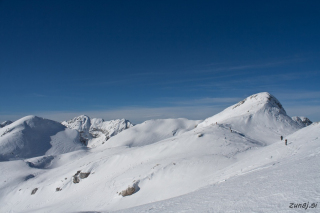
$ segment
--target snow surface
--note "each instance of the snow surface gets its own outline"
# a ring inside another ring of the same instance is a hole
[[[0,129],[0,161],[7,160],[11,160],[28,158],[45,155],[56,155],[76,150],[83,147],[79,140],[79,135],[77,131],[68,129],[59,123],[54,121],[34,116],[26,116]]]
[[[0,162],[0,196],[1,212],[108,212],[113,211],[130,212],[299,212],[303,209],[289,209],[289,203],[320,202],[320,176],[318,171],[320,164],[320,123],[315,123],[303,128],[288,116],[278,100],[268,93],[258,93],[204,121],[193,121],[185,119],[172,119],[150,120],[126,129],[102,142],[102,136],[90,139],[91,148],[81,149],[62,154],[53,154],[18,160]],[[104,121],[91,119],[89,129],[85,121],[73,125],[77,130],[67,129],[74,132],[90,130],[92,123],[101,129]],[[77,183],[73,183],[73,177],[78,171],[91,174]],[[132,186],[137,190],[133,195],[123,197],[118,193]],[[58,138],[74,137],[61,130]],[[285,136],[288,141],[287,147],[279,135]],[[316,209],[308,209],[311,213],[319,210],[320,206]],[[30,193],[36,188],[38,189],[34,195]]]
[[[319,173],[320,163],[320,123],[305,128],[287,137],[290,142],[288,146],[279,141],[248,156],[248,159],[226,168],[221,171],[221,176],[226,176],[223,180],[185,195],[128,209],[117,211],[118,212],[142,213],[145,212],[319,212],[320,190],[320,177]],[[290,208],[291,203],[298,204],[309,203],[309,207],[314,203],[318,203],[317,208],[310,208],[306,209],[302,208]],[[255,165],[259,161],[259,166]],[[253,164],[251,168],[250,162]]]

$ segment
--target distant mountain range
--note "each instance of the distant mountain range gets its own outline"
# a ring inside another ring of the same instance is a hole
[[[272,211],[277,205],[281,212],[288,210],[289,198],[295,189],[287,189],[281,178],[285,177],[292,186],[302,180],[311,180],[301,186],[307,188],[316,187],[310,194],[305,190],[296,194],[292,202],[300,201],[319,195],[319,176],[316,171],[320,163],[319,146],[320,138],[319,123],[312,123],[307,117],[289,117],[280,102],[270,94],[265,92],[253,95],[204,120],[190,120],[182,118],[149,120],[135,125],[125,119],[106,121],[100,118],[92,118],[82,115],[61,123],[36,116],[27,116],[13,122],[7,121],[1,123],[0,128],[0,194],[1,209],[5,212],[86,212],[91,211],[104,212],[120,210],[126,212],[166,212],[170,210],[177,212],[189,209],[193,212],[206,212],[215,207],[219,213],[225,210],[241,209],[246,212]],[[265,201],[260,208],[257,202],[246,206],[227,199],[236,195],[247,204],[252,200],[259,202]],[[310,163],[310,167],[298,170],[297,165]],[[228,205],[224,207],[224,203],[214,194],[219,192]],[[281,197],[271,193],[283,190]],[[296,168],[295,174],[288,168]],[[278,206],[284,202],[286,207]],[[254,190],[259,184],[260,190]]]

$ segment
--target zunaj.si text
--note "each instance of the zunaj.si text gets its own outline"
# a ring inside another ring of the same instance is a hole
[[[318,201],[317,203],[310,203],[310,204],[309,206],[309,202],[307,203],[290,203],[289,208],[304,208],[305,210],[309,208],[317,208]]]

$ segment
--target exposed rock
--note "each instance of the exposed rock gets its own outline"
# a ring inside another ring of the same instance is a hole
[[[36,188],[32,190],[31,195],[35,194],[37,192],[38,188]]]
[[[90,174],[90,172],[86,173],[80,173],[80,179],[82,179],[87,178]]]
[[[201,133],[197,135],[199,136],[197,137],[202,137],[203,135],[203,133]]]
[[[304,127],[308,126],[314,122],[311,121],[307,118],[302,116],[298,117],[299,116],[295,116],[291,118],[293,119],[291,120],[293,120],[300,125]]]
[[[78,176],[74,176],[73,179],[73,183],[79,183],[80,182],[80,178]]]
[[[79,170],[73,177],[73,183],[79,183],[80,181],[80,179],[84,179],[88,177],[90,174],[90,172],[81,172],[81,170]]]
[[[140,181],[137,181],[132,184],[134,185],[128,186],[129,187],[125,190],[124,190],[120,193],[119,194],[123,196],[123,197],[132,195],[133,194],[139,191],[140,189],[138,185]]]
[[[30,179],[36,177],[32,174],[29,175],[25,177],[25,181],[29,180]]]
[[[135,193],[135,188],[133,187],[128,187],[127,189],[122,191],[121,194],[123,197],[126,196],[127,196],[131,195]]]
[[[7,134],[8,133],[10,133],[13,129],[14,128],[10,129],[9,128],[5,130],[5,133],[4,131],[2,135],[1,136],[1,137]]]
[[[2,128],[12,123],[12,121],[8,120],[6,121],[5,121],[0,124],[0,128]]]
[[[59,186],[57,189],[56,187],[56,191],[61,191],[62,190]]]
[[[131,127],[133,127],[133,124],[129,121],[125,119],[120,119],[108,121],[104,121],[104,120],[100,118],[96,118],[90,119],[91,118],[85,115],[81,115],[71,120],[62,122],[63,125],[71,129],[73,129],[77,130],[80,134],[80,142],[86,146],[88,146],[93,138],[97,138],[102,137],[107,141],[110,137],[112,137],[125,130]]]

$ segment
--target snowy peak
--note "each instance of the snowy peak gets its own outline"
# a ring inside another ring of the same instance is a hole
[[[74,129],[80,132],[88,132],[90,128],[91,124],[91,121],[89,116],[85,115],[81,115],[79,116],[74,118],[68,121],[63,121],[62,124],[67,127],[71,129]]]
[[[62,125],[58,122],[54,121],[31,115],[22,118],[5,127],[0,129],[0,161],[5,160],[27,158],[39,156],[44,155],[49,151],[53,154],[59,154],[75,150],[81,146],[79,139],[78,134],[75,130],[66,131],[66,127]],[[57,135],[61,135],[62,132],[66,133],[58,140],[54,140],[57,139]]]
[[[283,107],[281,103],[272,95],[267,92],[261,92],[263,93],[258,93],[250,96],[239,102],[238,103],[227,108],[221,112],[207,119],[198,126],[201,127],[216,123],[217,122],[222,122],[229,119],[235,118],[241,116],[241,117],[245,116],[250,116],[254,115],[258,113],[267,113],[272,114],[276,116],[280,114],[286,116],[286,112]]]
[[[304,127],[311,125],[313,122],[308,119],[308,118],[301,116],[297,117],[299,116],[296,116],[292,117],[292,119],[293,120],[299,124],[300,125]]]
[[[217,124],[222,124],[231,130],[233,129],[239,131],[252,138],[259,139],[259,140],[268,144],[274,142],[281,136],[288,135],[303,127],[289,117],[280,102],[272,95],[266,92],[256,94],[252,95],[236,104],[227,108],[221,112],[207,119],[198,125],[199,128]]]
[[[104,121],[103,119],[99,118],[93,118],[92,121],[89,131],[92,136],[96,137],[100,134],[98,133],[102,133],[108,138],[109,138],[116,135],[122,131],[127,129],[134,126],[133,125],[131,122],[125,119],[119,119],[108,121]]]
[[[0,124],[0,128],[2,128],[6,126],[11,124],[13,122],[9,120],[8,120],[6,121],[5,121]]]
[[[94,144],[99,143],[103,143],[111,137],[116,135],[124,130],[128,129],[134,125],[129,121],[125,119],[118,119],[109,121],[105,121],[101,118],[92,118],[92,120],[89,116],[83,115],[79,116],[67,121],[62,122],[63,125],[71,129],[77,130],[80,134],[80,139],[83,144],[92,146]]]
[[[256,111],[262,108],[273,108],[277,110],[282,114],[286,114],[286,113],[281,103],[272,95],[267,92],[263,92],[256,94],[252,95],[236,104],[232,106],[231,105],[232,110],[238,111],[239,112],[243,111],[245,113],[246,110],[250,112],[250,110]]]

